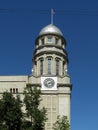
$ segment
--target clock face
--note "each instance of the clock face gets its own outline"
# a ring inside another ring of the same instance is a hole
[[[52,88],[54,86],[55,82],[52,78],[46,78],[44,81],[44,86],[49,87],[47,88]]]

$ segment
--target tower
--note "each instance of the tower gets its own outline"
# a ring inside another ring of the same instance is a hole
[[[35,41],[35,49],[32,60],[33,64],[33,70],[32,74],[29,78],[29,83],[35,84],[41,87],[42,95],[42,99],[41,106],[43,106],[47,109],[48,119],[48,120],[45,127],[46,127],[46,130],[51,130],[52,128],[53,123],[56,121],[57,115],[59,115],[63,116],[63,115],[67,116],[70,121],[70,99],[72,86],[70,82],[70,78],[67,71],[68,59],[68,55],[65,49],[66,47],[66,41],[63,35],[63,34],[59,28],[52,24],[50,24],[41,29],[38,36]]]
[[[11,76],[0,76],[0,96],[5,91],[12,92],[10,93],[16,94],[20,94],[22,99],[23,99],[23,93],[24,89],[28,83],[32,84],[33,86],[35,85],[39,87],[41,89],[42,93],[42,101],[40,107],[44,107],[43,106],[47,109],[47,117],[48,119],[45,126],[45,130],[52,130],[53,123],[56,121],[57,115],[63,116],[63,115],[67,116],[70,121],[70,102],[71,92],[72,86],[70,82],[70,78],[67,71],[68,61],[68,55],[66,51],[66,41],[63,35],[63,34],[59,28],[52,24],[51,24],[41,29],[38,36],[35,41],[35,48],[32,60],[33,64],[32,69],[33,70],[31,75],[30,76],[26,75],[25,76],[23,75],[15,76],[17,75]]]

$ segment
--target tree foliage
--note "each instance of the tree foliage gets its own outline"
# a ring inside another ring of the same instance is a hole
[[[20,130],[22,121],[22,113],[21,108],[22,106],[19,96],[16,96],[16,99],[11,93],[5,92],[4,92],[1,99],[0,100],[0,128],[1,126],[0,130],[2,127],[2,130]]]
[[[70,130],[70,126],[69,122],[67,118],[67,116],[61,116],[63,117],[57,116],[57,120],[53,125],[53,130]]]
[[[31,125],[29,129],[30,130],[44,130],[45,122],[47,120],[46,115],[46,109],[44,107],[41,109],[39,108],[41,100],[42,100],[41,97],[41,92],[40,88],[39,90],[37,86],[33,86],[30,84],[28,84],[24,92],[24,102],[26,110],[26,115],[27,119],[30,119],[30,123],[29,121],[27,122],[31,124]]]
[[[31,84],[28,84],[24,91],[24,97],[23,101],[21,101],[19,95],[13,95],[12,93],[4,92],[1,99],[0,100],[0,130],[44,130],[45,122],[47,120],[46,115],[46,110],[45,108],[41,108],[40,110],[40,103],[42,99],[41,98],[41,90],[36,87],[35,85],[33,88]],[[25,109],[25,112],[23,113],[22,109],[23,105]]]

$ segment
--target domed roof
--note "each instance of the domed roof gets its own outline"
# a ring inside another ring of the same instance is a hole
[[[52,24],[50,24],[41,29],[40,34],[39,32],[39,36],[45,34],[51,33],[52,34],[57,34],[63,36],[63,35],[60,29]]]

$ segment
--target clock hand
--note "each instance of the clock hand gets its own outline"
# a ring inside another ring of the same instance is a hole
[[[51,85],[51,81],[47,81],[47,83],[50,87]]]

